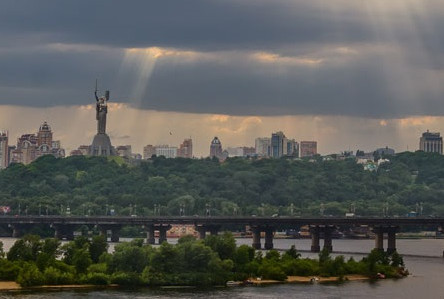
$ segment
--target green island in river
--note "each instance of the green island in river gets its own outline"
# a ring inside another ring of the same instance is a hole
[[[286,282],[335,281],[372,279],[384,277],[389,278],[400,278],[408,274],[401,256],[396,252],[389,254],[375,250],[358,262],[353,257],[346,261],[343,256],[331,257],[327,250],[322,251],[317,259],[302,258],[293,246],[282,254],[276,250],[270,250],[266,252],[258,251],[247,245],[236,246],[235,239],[229,232],[216,236],[209,236],[203,240],[197,240],[191,236],[179,238],[177,246],[164,242],[158,248],[144,244],[141,238],[128,242],[117,244],[113,253],[108,253],[108,245],[104,236],[94,236],[90,238],[79,236],[73,241],[62,244],[59,240],[52,238],[43,239],[35,235],[27,235],[16,241],[6,254],[0,241],[0,281],[4,281],[0,289],[19,289],[19,287],[58,286],[72,287],[94,285],[111,286],[218,286],[237,281],[259,284]],[[14,281],[18,284],[8,283]]]

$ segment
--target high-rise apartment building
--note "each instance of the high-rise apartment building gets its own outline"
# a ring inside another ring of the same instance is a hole
[[[211,143],[210,148],[210,158],[217,157],[215,158],[221,159],[222,157],[222,146],[220,140],[217,138],[219,137],[214,137],[214,138]]]
[[[146,145],[143,149],[143,159],[152,159],[150,158],[154,155],[156,155],[156,150],[154,146],[152,145]]]
[[[259,156],[266,157],[270,156],[271,140],[269,137],[260,137],[255,139],[255,153]]]
[[[289,156],[295,157],[299,157],[299,146],[298,142],[297,142],[293,139],[289,140],[288,138],[286,141],[286,155]]]
[[[283,132],[279,131],[280,132],[272,133],[271,140],[271,157],[275,158],[279,158],[285,155],[287,151],[286,144],[286,138]]]
[[[317,142],[315,141],[301,141],[300,144],[300,150],[301,154],[300,157],[309,157],[313,156],[317,154]]]
[[[178,157],[187,158],[192,158],[193,156],[193,147],[192,140],[190,137],[189,139],[185,139],[182,144],[180,144],[177,155]]]
[[[420,142],[419,146],[421,151],[428,152],[443,154],[443,142],[442,137],[441,137],[439,132],[429,132],[428,129],[426,133],[425,131],[420,138]]]
[[[176,158],[177,156],[177,152],[178,148],[176,147],[171,147],[167,145],[158,145],[156,146],[155,147],[155,152],[157,157],[163,156],[166,158]]]
[[[9,164],[9,159],[8,140],[8,132],[6,131],[0,131],[0,169],[5,169]]]

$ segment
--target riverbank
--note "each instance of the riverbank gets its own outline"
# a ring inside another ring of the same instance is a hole
[[[370,280],[370,277],[362,275],[355,274],[351,275],[346,275],[342,277],[335,276],[331,277],[309,276],[288,276],[285,281],[271,280],[254,279],[250,279],[249,282],[254,285],[282,284],[283,283],[310,283],[314,282],[321,283],[335,282],[346,281],[363,281]]]
[[[60,289],[61,290],[84,289],[92,289],[115,288],[120,287],[116,284],[110,284],[105,286],[88,284],[76,285],[77,284],[67,285],[47,285],[28,287],[22,287],[17,283],[13,281],[0,281],[0,292],[5,291],[9,291],[32,290],[56,290]]]
[[[272,280],[250,279],[249,282],[250,285],[257,286],[274,284],[293,283],[325,283],[345,281],[367,281],[371,279],[367,276],[361,275],[346,275],[342,278],[338,277],[300,276],[288,276],[285,281]],[[120,285],[113,284],[105,286],[91,285],[90,284],[84,285],[46,285],[26,288],[22,287],[14,281],[0,281],[0,292],[9,291],[32,290],[62,290],[85,289],[110,288],[118,288]]]

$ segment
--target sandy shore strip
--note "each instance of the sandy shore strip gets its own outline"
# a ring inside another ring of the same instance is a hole
[[[255,285],[275,284],[282,283],[309,283],[313,281],[311,280],[316,280],[316,282],[336,282],[340,281],[340,277],[330,277],[310,276],[288,276],[285,281],[269,280],[264,280],[250,279],[250,282]],[[345,275],[344,278],[345,281],[359,281],[370,280],[370,278],[366,276],[362,275]]]
[[[19,290],[23,288],[20,285],[13,281],[0,281],[0,291],[11,290]]]
[[[20,285],[13,281],[0,281],[0,291],[11,291],[20,290],[41,289],[88,289],[109,288],[114,288],[119,286],[115,284],[106,285],[104,286],[98,285],[47,285],[30,287],[24,288],[20,286]]]

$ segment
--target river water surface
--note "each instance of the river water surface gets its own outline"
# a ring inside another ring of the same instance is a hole
[[[288,284],[254,287],[217,288],[205,289],[152,289],[146,288],[135,290],[90,290],[34,292],[24,292],[16,293],[0,292],[0,298],[24,298],[28,299],[47,298],[92,298],[97,299],[104,298],[108,299],[115,298],[250,298],[419,298],[423,299],[430,298],[444,298],[444,260],[442,256],[444,248],[444,240],[424,239],[426,240],[397,240],[398,252],[405,254],[404,261],[412,275],[403,279],[395,280],[380,280],[375,282],[359,281],[340,284]],[[333,249],[342,252],[352,252],[343,256],[353,256],[360,259],[363,255],[358,253],[368,253],[374,245],[374,240],[333,240]],[[275,239],[275,248],[282,249],[287,249],[294,244],[298,250],[305,251],[310,248],[310,240]],[[10,238],[0,239],[5,245],[7,250],[15,240]],[[252,239],[237,239],[238,244],[250,244]],[[315,254],[303,252],[303,257],[315,257]],[[172,238],[171,243],[176,242]]]

